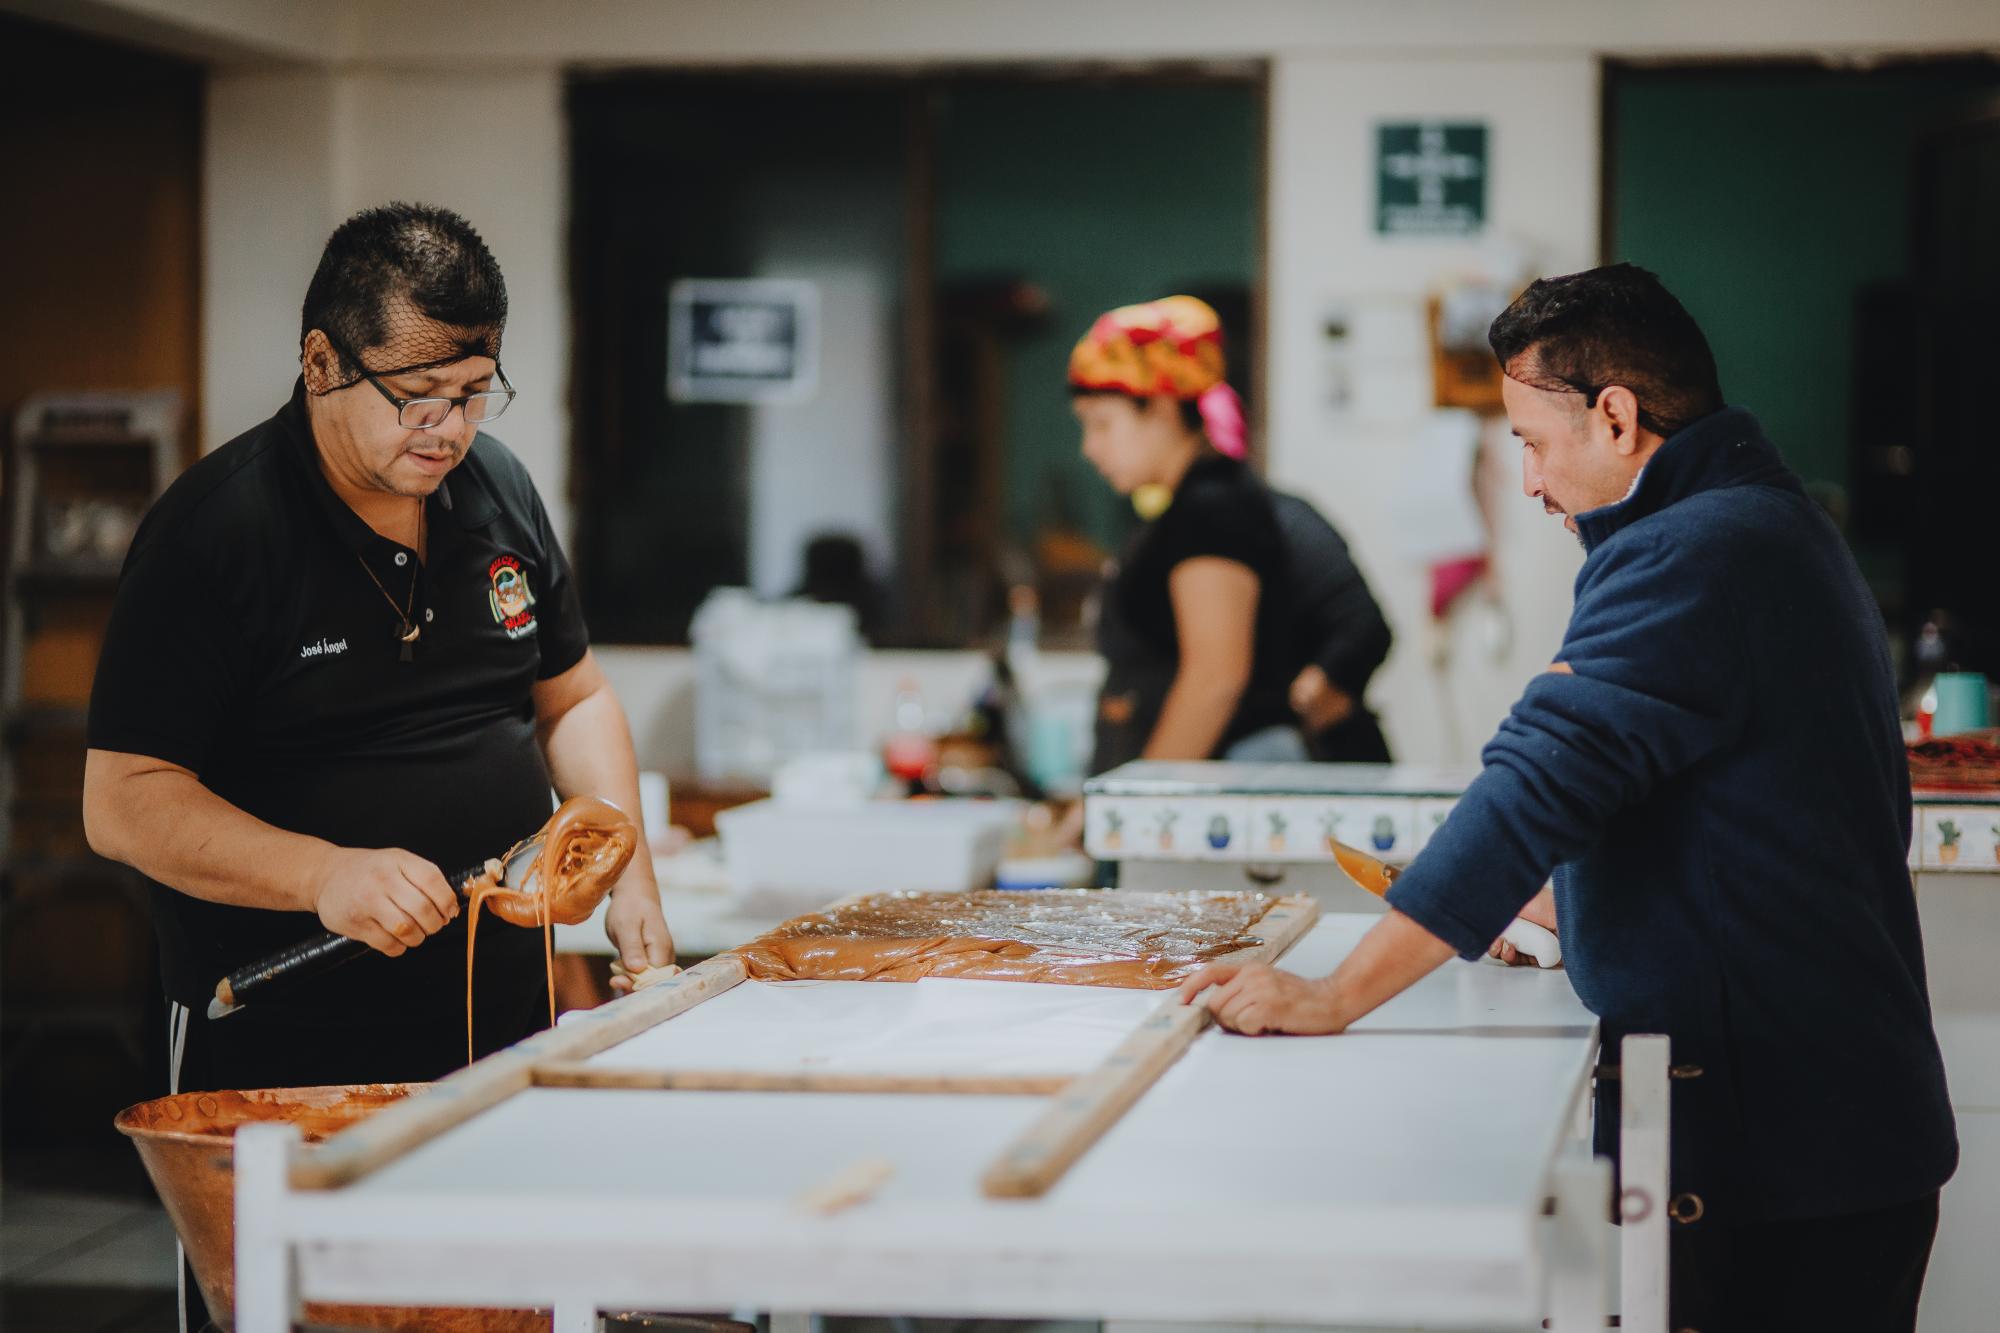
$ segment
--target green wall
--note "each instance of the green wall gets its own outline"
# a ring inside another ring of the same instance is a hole
[[[1921,126],[1979,90],[2000,87],[2000,71],[1942,66],[1870,72],[1752,69],[1737,71],[1616,71],[1611,96],[1613,256],[1656,270],[1693,313],[1713,344],[1726,397],[1756,412],[1791,465],[1806,478],[1848,486],[1855,295],[1866,284],[1900,277],[1908,271],[1911,149]]]
[[[1060,517],[1114,550],[1131,511],[1078,455],[1078,434],[1064,382],[1069,349],[1099,312],[1194,287],[1255,286],[1260,195],[1259,91],[1247,85],[1039,85],[1009,83],[955,88],[948,94],[939,151],[937,263],[941,283],[1001,276],[1022,276],[1048,292],[1054,307],[1046,328],[1015,345],[1009,358],[1006,417],[1007,529],[1022,543]]]

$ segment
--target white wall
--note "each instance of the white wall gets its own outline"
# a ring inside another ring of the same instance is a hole
[[[299,369],[300,307],[325,237],[338,218],[336,80],[322,72],[304,70],[220,75],[210,79],[205,116],[202,252],[202,448],[209,451],[267,418],[287,399]]]
[[[552,67],[463,72],[446,65],[435,70],[360,72],[342,75],[342,176],[337,216],[396,199],[442,205],[462,213],[480,230],[506,276],[510,310],[500,360],[519,395],[492,432],[521,457],[533,476],[560,534],[570,532],[567,261],[564,248],[568,192],[560,73]]]
[[[298,373],[299,307],[326,237],[340,220],[362,207],[400,199],[458,209],[480,229],[507,277],[510,312],[501,361],[520,394],[494,433],[524,458],[561,533],[569,532],[567,372],[568,316],[563,245],[567,192],[559,73],[547,67],[523,71],[224,71],[210,79],[204,190],[204,449],[212,449],[265,418],[285,400]]]
[[[1548,664],[1560,639],[1580,552],[1574,540],[1532,502],[1510,490],[1495,508],[1494,553],[1502,607],[1513,623],[1512,649],[1494,658],[1463,614],[1449,628],[1451,663],[1441,677],[1431,669],[1426,571],[1401,554],[1396,496],[1408,469],[1430,391],[1427,347],[1421,336],[1421,305],[1432,286],[1480,265],[1481,246],[1375,235],[1373,228],[1373,134],[1381,119],[1469,119],[1489,125],[1489,232],[1510,238],[1538,259],[1541,272],[1568,272],[1595,262],[1598,71],[1595,59],[1577,55],[1563,58],[1393,59],[1370,57],[1285,57],[1274,63],[1270,121],[1269,474],[1275,484],[1313,498],[1348,538],[1399,636],[1391,658],[1372,691],[1399,757],[1427,761],[1469,762],[1530,674]],[[1361,305],[1408,316],[1398,322],[1416,334],[1368,368],[1379,380],[1366,419],[1335,407],[1326,386],[1324,325],[1329,309]]]
[[[1093,58],[1221,58],[1344,52],[1621,52],[1631,54],[1912,49],[2000,43],[2000,7],[1987,0],[1741,0],[1303,0],[1003,0],[570,0],[484,0],[478,7],[476,54],[492,61],[669,62],[861,62]],[[370,56],[419,62],[466,58],[470,45],[461,0],[354,0],[356,47]],[[155,6],[202,0],[147,0]]]

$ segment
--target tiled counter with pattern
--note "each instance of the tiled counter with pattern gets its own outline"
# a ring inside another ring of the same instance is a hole
[[[1329,841],[1339,841],[1399,865],[1412,859],[1446,817],[1478,769],[1413,765],[1263,764],[1133,762],[1086,783],[1086,848],[1099,860],[1273,863],[1332,861]],[[1917,791],[1908,864],[1924,871],[2000,873],[2000,792]]]
[[[1137,762],[1111,771],[1086,783],[1086,848],[1101,860],[1227,861],[1256,863],[1332,861],[1331,841],[1342,842],[1396,864],[1407,863],[1445,817],[1477,770],[1407,765],[1171,763]]]

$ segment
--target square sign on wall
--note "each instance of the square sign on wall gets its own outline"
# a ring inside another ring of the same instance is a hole
[[[1476,235],[1484,229],[1488,170],[1488,128],[1484,123],[1385,123],[1377,126],[1376,231],[1385,235],[1457,237]]]
[[[685,279],[674,282],[669,290],[669,398],[681,402],[787,402],[808,399],[816,389],[817,359],[818,289],[811,282],[776,279]]]

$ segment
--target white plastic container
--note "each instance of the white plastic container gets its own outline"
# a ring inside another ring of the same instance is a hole
[[[841,897],[864,892],[911,891],[951,892],[990,887],[1009,832],[1020,816],[1016,802],[948,801],[874,802],[847,808],[796,807],[766,800],[720,812],[715,820],[729,869],[732,892],[745,910],[808,911]]]
[[[696,771],[705,782],[746,781],[767,785],[785,761],[808,753],[851,749],[857,742],[855,668],[861,649],[853,609],[798,600],[763,602],[744,589],[717,589],[701,604],[690,627],[696,666]]]

